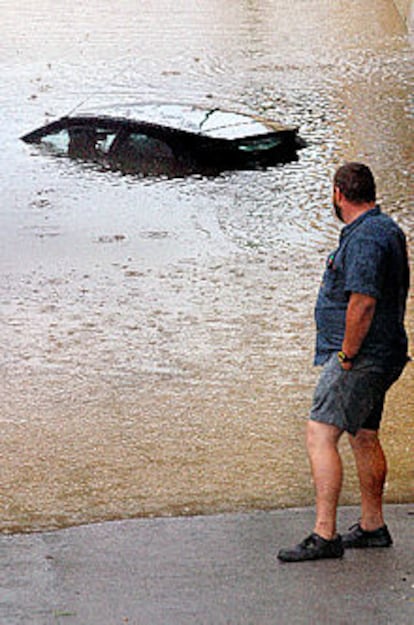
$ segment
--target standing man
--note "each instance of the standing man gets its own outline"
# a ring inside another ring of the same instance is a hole
[[[376,205],[375,181],[369,167],[359,163],[348,163],[338,169],[333,181],[333,205],[337,216],[344,224],[337,250],[329,255],[315,310],[317,331],[315,364],[324,366],[315,392],[307,429],[307,447],[316,494],[316,521],[313,533],[296,547],[281,550],[277,556],[286,562],[342,557],[345,548],[388,547],[393,543],[383,517],[382,498],[386,472],[386,461],[378,435],[385,394],[401,374],[407,361],[407,337],[404,327],[404,317],[409,284],[409,271],[405,237],[399,226]],[[361,493],[361,518],[342,539],[336,530],[336,513],[342,482],[342,464],[337,443],[344,431],[348,433],[356,464]]]

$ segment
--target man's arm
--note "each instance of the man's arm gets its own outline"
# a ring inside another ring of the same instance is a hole
[[[342,346],[343,352],[351,359],[357,355],[364,340],[369,330],[375,311],[376,303],[376,299],[370,296],[357,293],[352,293],[349,300],[347,309],[345,334]],[[352,362],[344,362],[341,366],[345,369],[352,369]]]

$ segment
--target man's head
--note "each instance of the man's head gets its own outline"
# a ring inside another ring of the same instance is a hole
[[[376,198],[376,187],[373,175],[369,167],[361,163],[351,162],[340,167],[336,172],[334,176],[333,187],[334,187],[333,202],[336,214],[341,221],[348,221],[344,216],[344,204],[347,206],[353,206],[358,210],[362,211],[375,204]]]

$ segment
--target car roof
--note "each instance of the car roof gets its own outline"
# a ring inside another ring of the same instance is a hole
[[[89,100],[87,102],[75,108],[68,117],[99,118],[126,120],[133,122],[144,122],[212,138],[234,140],[257,136],[267,135],[271,133],[296,130],[296,129],[262,117],[216,108],[204,108],[189,104],[159,103],[137,103],[133,101],[128,101],[93,105]]]

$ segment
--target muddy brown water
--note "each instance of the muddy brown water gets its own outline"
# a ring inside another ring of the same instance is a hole
[[[0,4],[1,139],[0,278],[1,325],[0,434],[0,531],[28,531],[106,519],[146,515],[186,514],[312,504],[313,494],[302,436],[317,371],[312,366],[314,336],[313,306],[326,254],[335,246],[339,230],[329,207],[333,169],[346,158],[368,161],[377,176],[380,202],[406,230],[413,254],[414,225],[412,191],[412,47],[409,33],[391,1],[264,0],[260,2],[102,1],[52,3],[45,0]],[[193,176],[176,180],[122,176],[43,155],[18,140],[20,135],[72,109],[84,99],[103,93],[135,96],[139,100],[183,101],[261,113],[298,126],[309,144],[296,162],[257,171],[225,172],[216,177]],[[388,501],[411,501],[413,496],[412,441],[414,410],[414,364],[388,395],[382,438],[389,458]],[[346,477],[342,503],[359,501],[353,464],[344,440]],[[410,300],[407,325],[414,337],[414,306]]]

